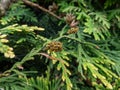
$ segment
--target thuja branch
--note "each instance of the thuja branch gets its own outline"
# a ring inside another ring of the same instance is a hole
[[[97,45],[89,42],[84,41],[84,42],[79,40],[79,39],[72,37],[71,37],[67,35],[62,35],[64,36],[61,36],[55,39],[52,40],[56,41],[59,40],[63,38],[66,38],[76,41],[81,44],[88,45],[95,47],[99,47]]]
[[[44,47],[40,48],[42,47],[40,46],[37,47],[32,49],[20,62],[16,62],[10,69],[2,73],[2,75],[0,75],[0,77],[5,76],[3,75],[9,74],[13,71],[20,66],[23,66],[21,65],[28,61],[33,60],[35,55],[38,55],[38,51],[39,53],[43,48]]]
[[[28,0],[22,0],[25,4],[39,9],[47,13],[48,13],[58,19],[61,20],[61,18],[52,12],[45,8],[44,8],[41,6]]]
[[[53,39],[54,41],[59,40],[63,38],[67,38],[78,42],[82,44],[85,44],[85,42],[81,42],[79,39],[72,37],[71,37],[67,35],[62,35],[64,36],[61,36],[55,39]]]

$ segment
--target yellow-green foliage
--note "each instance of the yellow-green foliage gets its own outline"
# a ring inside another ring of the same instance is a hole
[[[4,88],[6,90],[52,90],[98,90],[118,90],[120,86],[120,31],[119,33],[120,27],[120,5],[118,4],[119,0],[111,1],[113,0],[107,0],[104,2],[100,0],[42,0],[28,0],[36,3],[36,4],[40,5],[44,8],[45,7],[45,12],[40,10],[42,8],[35,8],[25,4],[21,1],[14,3],[9,9],[4,17],[1,17],[0,24],[0,84],[0,88]],[[46,10],[46,9],[50,7],[54,8],[58,4],[58,10],[54,13]],[[60,20],[56,19],[56,15],[60,16]]]

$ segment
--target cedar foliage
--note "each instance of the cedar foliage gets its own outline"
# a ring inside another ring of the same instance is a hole
[[[59,21],[56,17],[52,16],[45,12],[38,9],[25,4],[20,0],[12,4],[9,9],[6,13],[0,20],[0,89],[7,90],[29,90],[27,89],[34,90],[88,90],[86,89],[95,90],[118,90],[120,86],[120,40],[120,31],[119,33],[120,27],[120,0],[103,0],[105,1],[97,0],[98,1],[92,0],[40,0],[29,0],[32,2],[36,3],[54,13],[62,18]]]

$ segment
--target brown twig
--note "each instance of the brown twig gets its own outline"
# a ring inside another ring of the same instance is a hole
[[[39,9],[43,11],[48,13],[58,19],[61,20],[61,18],[52,12],[51,12],[48,10],[39,5],[28,0],[22,0],[24,3],[28,5]]]

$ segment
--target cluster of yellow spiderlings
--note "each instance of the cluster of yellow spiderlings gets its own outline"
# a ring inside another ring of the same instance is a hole
[[[58,41],[54,41],[52,42],[51,42],[46,45],[46,49],[51,51],[58,52],[62,50],[62,43]]]
[[[78,27],[72,27],[74,28],[70,28],[67,32],[67,34],[70,34],[77,33],[79,29]]]

